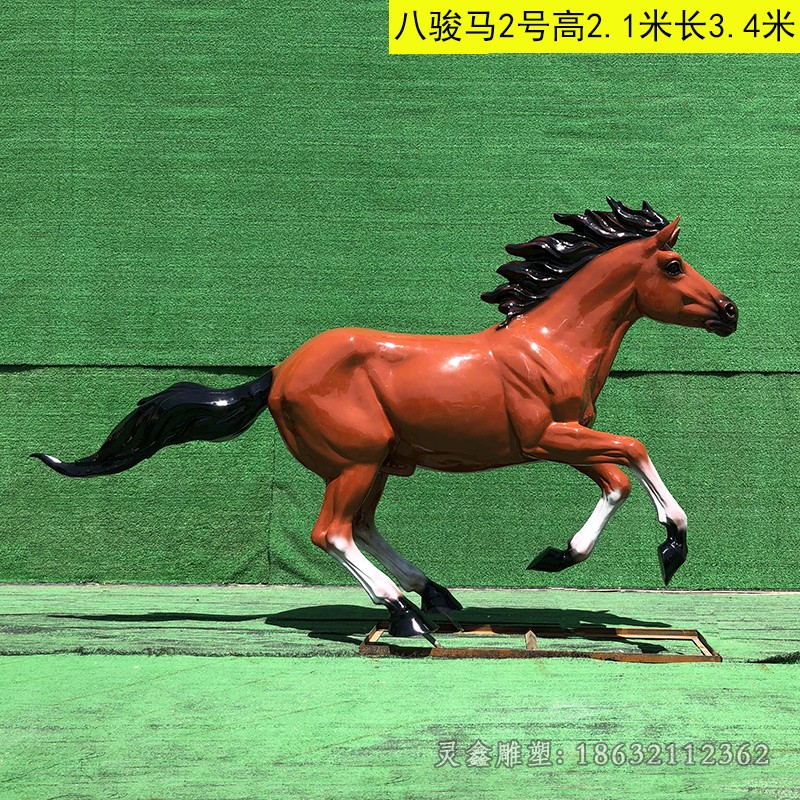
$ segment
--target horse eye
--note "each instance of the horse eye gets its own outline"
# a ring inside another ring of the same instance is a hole
[[[681,261],[674,260],[669,262],[662,268],[665,273],[671,276],[676,276],[682,272]]]

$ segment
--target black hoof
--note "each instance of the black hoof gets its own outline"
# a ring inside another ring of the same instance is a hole
[[[685,561],[687,556],[687,548],[686,544],[668,538],[665,542],[658,546],[658,550],[660,561],[662,577],[665,585],[668,585],[673,576]]]
[[[389,634],[395,636],[406,637],[429,634],[436,630],[438,626],[434,623],[427,620],[416,606],[404,597],[399,599],[386,602],[390,615]]]
[[[540,553],[529,565],[527,569],[548,572],[558,572],[577,563],[571,551],[567,550],[560,550],[550,547]]]
[[[463,606],[454,597],[448,589],[434,582],[429,580],[422,591],[420,593],[423,611],[429,612],[446,614],[462,610]]]

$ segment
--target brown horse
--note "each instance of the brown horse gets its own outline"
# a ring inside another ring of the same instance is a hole
[[[507,316],[502,324],[474,334],[454,336],[396,334],[358,328],[330,330],[316,336],[255,381],[225,391],[184,382],[139,402],[139,407],[119,424],[96,454],[69,464],[41,454],[35,455],[62,474],[79,477],[125,470],[165,446],[195,439],[224,440],[243,432],[267,404],[285,442],[295,458],[326,481],[324,500],[311,540],[343,565],[376,603],[388,606],[392,635],[428,634],[436,628],[402,592],[419,592],[423,611],[452,612],[462,608],[454,596],[392,550],[375,528],[374,514],[388,475],[409,475],[418,467],[451,472],[480,470],[543,460],[562,462],[578,469],[601,487],[601,498],[589,519],[564,550],[546,548],[528,568],[555,572],[588,558],[605,525],[629,494],[630,482],[620,467],[626,467],[645,487],[668,534],[658,552],[666,584],[686,558],[686,515],[661,480],[643,444],[635,438],[593,430],[596,402],[626,331],[642,316],[667,323],[700,327],[724,337],[736,330],[737,310],[733,302],[688,265],[674,249],[680,229],[646,204],[637,211],[607,197],[612,211],[554,216],[574,229],[507,246],[508,253],[522,258],[497,269],[507,282],[482,296]],[[402,589],[362,554],[362,547],[395,576]]]

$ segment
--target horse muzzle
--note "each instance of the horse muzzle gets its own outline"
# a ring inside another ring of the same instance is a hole
[[[734,302],[724,295],[715,300],[717,316],[707,319],[703,326],[709,331],[721,337],[726,337],[736,331],[738,320],[738,310]]]

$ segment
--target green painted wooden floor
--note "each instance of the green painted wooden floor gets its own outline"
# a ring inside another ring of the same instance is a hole
[[[464,619],[542,623],[697,627],[725,659],[721,664],[629,665],[580,659],[437,661],[357,656],[357,644],[379,614],[358,589],[333,587],[82,586],[0,585],[0,794],[0,798],[194,798],[211,799],[316,798],[462,799],[531,797],[583,800],[688,796],[721,800],[800,799],[800,613],[800,593],[607,592],[564,590],[459,590]],[[759,742],[769,747],[768,765],[738,764],[734,754],[744,762]],[[662,748],[659,763],[636,764],[639,745]],[[549,743],[551,765],[529,764],[537,742]],[[603,747],[622,743],[626,764],[605,763]],[[457,765],[436,766],[453,741]],[[694,764],[688,764],[687,745],[695,745]],[[579,760],[581,742],[586,743],[586,764]],[[677,746],[670,765],[668,743]]]

